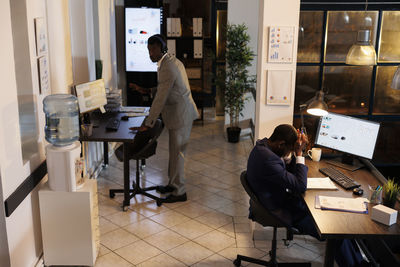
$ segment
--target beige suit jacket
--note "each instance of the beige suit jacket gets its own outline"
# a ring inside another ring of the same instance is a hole
[[[153,127],[156,120],[159,117],[160,113],[167,129],[178,129],[191,123],[198,117],[198,111],[192,97],[188,80],[184,65],[177,59],[173,56],[166,54],[159,67],[158,72],[158,83],[152,105],[148,116],[145,121],[145,126]]]

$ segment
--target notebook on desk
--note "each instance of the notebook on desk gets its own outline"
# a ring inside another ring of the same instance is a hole
[[[323,210],[328,210],[341,211],[359,213],[368,213],[367,204],[368,200],[365,198],[347,198],[339,197],[325,196],[317,195],[315,198],[315,208]]]

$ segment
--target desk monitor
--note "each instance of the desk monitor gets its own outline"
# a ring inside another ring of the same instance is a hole
[[[315,144],[345,153],[342,158],[342,162],[351,165],[353,156],[356,156],[368,159],[372,159],[378,135],[380,124],[376,122],[361,119],[343,115],[332,113],[328,113],[328,114],[320,118],[319,125],[317,130]],[[329,162],[336,165],[338,165],[333,162]],[[357,168],[361,166],[353,166]],[[353,168],[348,168],[353,170]]]
[[[152,62],[150,59],[147,47],[147,39],[154,34],[160,34],[161,30],[161,21],[162,19],[161,8],[156,8],[140,7],[136,8],[132,7],[127,7],[125,10],[125,33],[126,65],[126,72],[157,72],[157,64]]]
[[[84,113],[98,109],[104,110],[103,106],[107,104],[107,101],[105,87],[103,79],[99,79],[94,81],[81,84],[75,86],[76,94],[78,99],[78,103],[80,111],[80,113]]]

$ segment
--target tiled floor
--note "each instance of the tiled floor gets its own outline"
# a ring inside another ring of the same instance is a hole
[[[247,219],[248,211],[248,197],[241,185],[239,178],[241,171],[245,169],[248,155],[252,147],[251,137],[242,137],[239,143],[235,144],[228,143],[223,136],[223,120],[216,120],[212,110],[207,110],[204,125],[196,122],[193,128],[186,158],[185,171],[187,187],[188,202],[168,204],[157,207],[155,201],[143,196],[137,196],[131,200],[131,204],[127,212],[121,212],[122,196],[118,195],[113,199],[108,198],[108,189],[123,187],[123,166],[114,156],[110,158],[110,164],[107,169],[103,170],[98,179],[101,244],[100,254],[96,263],[97,267],[110,266],[114,267],[123,266],[160,266],[164,267],[173,266],[234,266],[232,262],[238,253],[267,260],[272,231],[265,231],[253,241],[251,233],[251,222]],[[306,236],[296,236],[289,247],[284,246],[283,241],[278,241],[278,261],[311,261],[313,266],[322,266],[325,244]],[[165,130],[159,139],[157,154],[148,160],[142,185],[167,184],[168,143],[168,135]],[[131,161],[131,177],[135,178],[135,163]],[[285,231],[278,231],[278,238],[284,238]],[[254,266],[243,263],[244,266]]]

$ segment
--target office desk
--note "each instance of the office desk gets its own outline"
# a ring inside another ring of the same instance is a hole
[[[325,266],[333,266],[334,258],[334,254],[335,240],[347,238],[351,239],[362,238],[375,238],[391,236],[395,235],[400,236],[400,228],[399,217],[396,224],[390,227],[371,220],[370,212],[373,205],[369,204],[369,214],[362,214],[347,212],[332,211],[317,209],[314,207],[315,203],[315,196],[318,195],[344,197],[357,197],[352,194],[352,190],[347,191],[338,185],[339,190],[307,190],[304,195],[304,199],[311,213],[319,233],[321,237],[327,239],[327,243],[325,259]],[[375,170],[364,168],[353,172],[342,169],[338,167],[334,167],[359,183],[364,191],[363,197],[368,197],[368,185],[375,187],[380,184],[379,180],[371,173]],[[332,166],[323,161],[315,162],[307,159],[306,164],[309,168],[308,177],[323,177],[324,175],[318,169],[326,166]]]
[[[106,113],[104,114],[95,114],[92,118],[98,125],[98,127],[94,128],[91,136],[80,136],[80,141],[97,142],[104,142],[104,160],[105,164],[108,164],[108,146],[107,142],[124,142],[124,160],[123,164],[124,174],[124,199],[122,207],[124,211],[130,204],[130,199],[129,195],[130,185],[129,180],[130,182],[129,161],[128,152],[125,148],[127,143],[132,143],[136,134],[136,133],[129,130],[130,127],[139,127],[144,120],[145,116],[137,117],[130,117],[128,121],[121,120],[119,127],[117,131],[110,131],[105,129],[108,119],[116,117],[120,118],[126,113]]]

